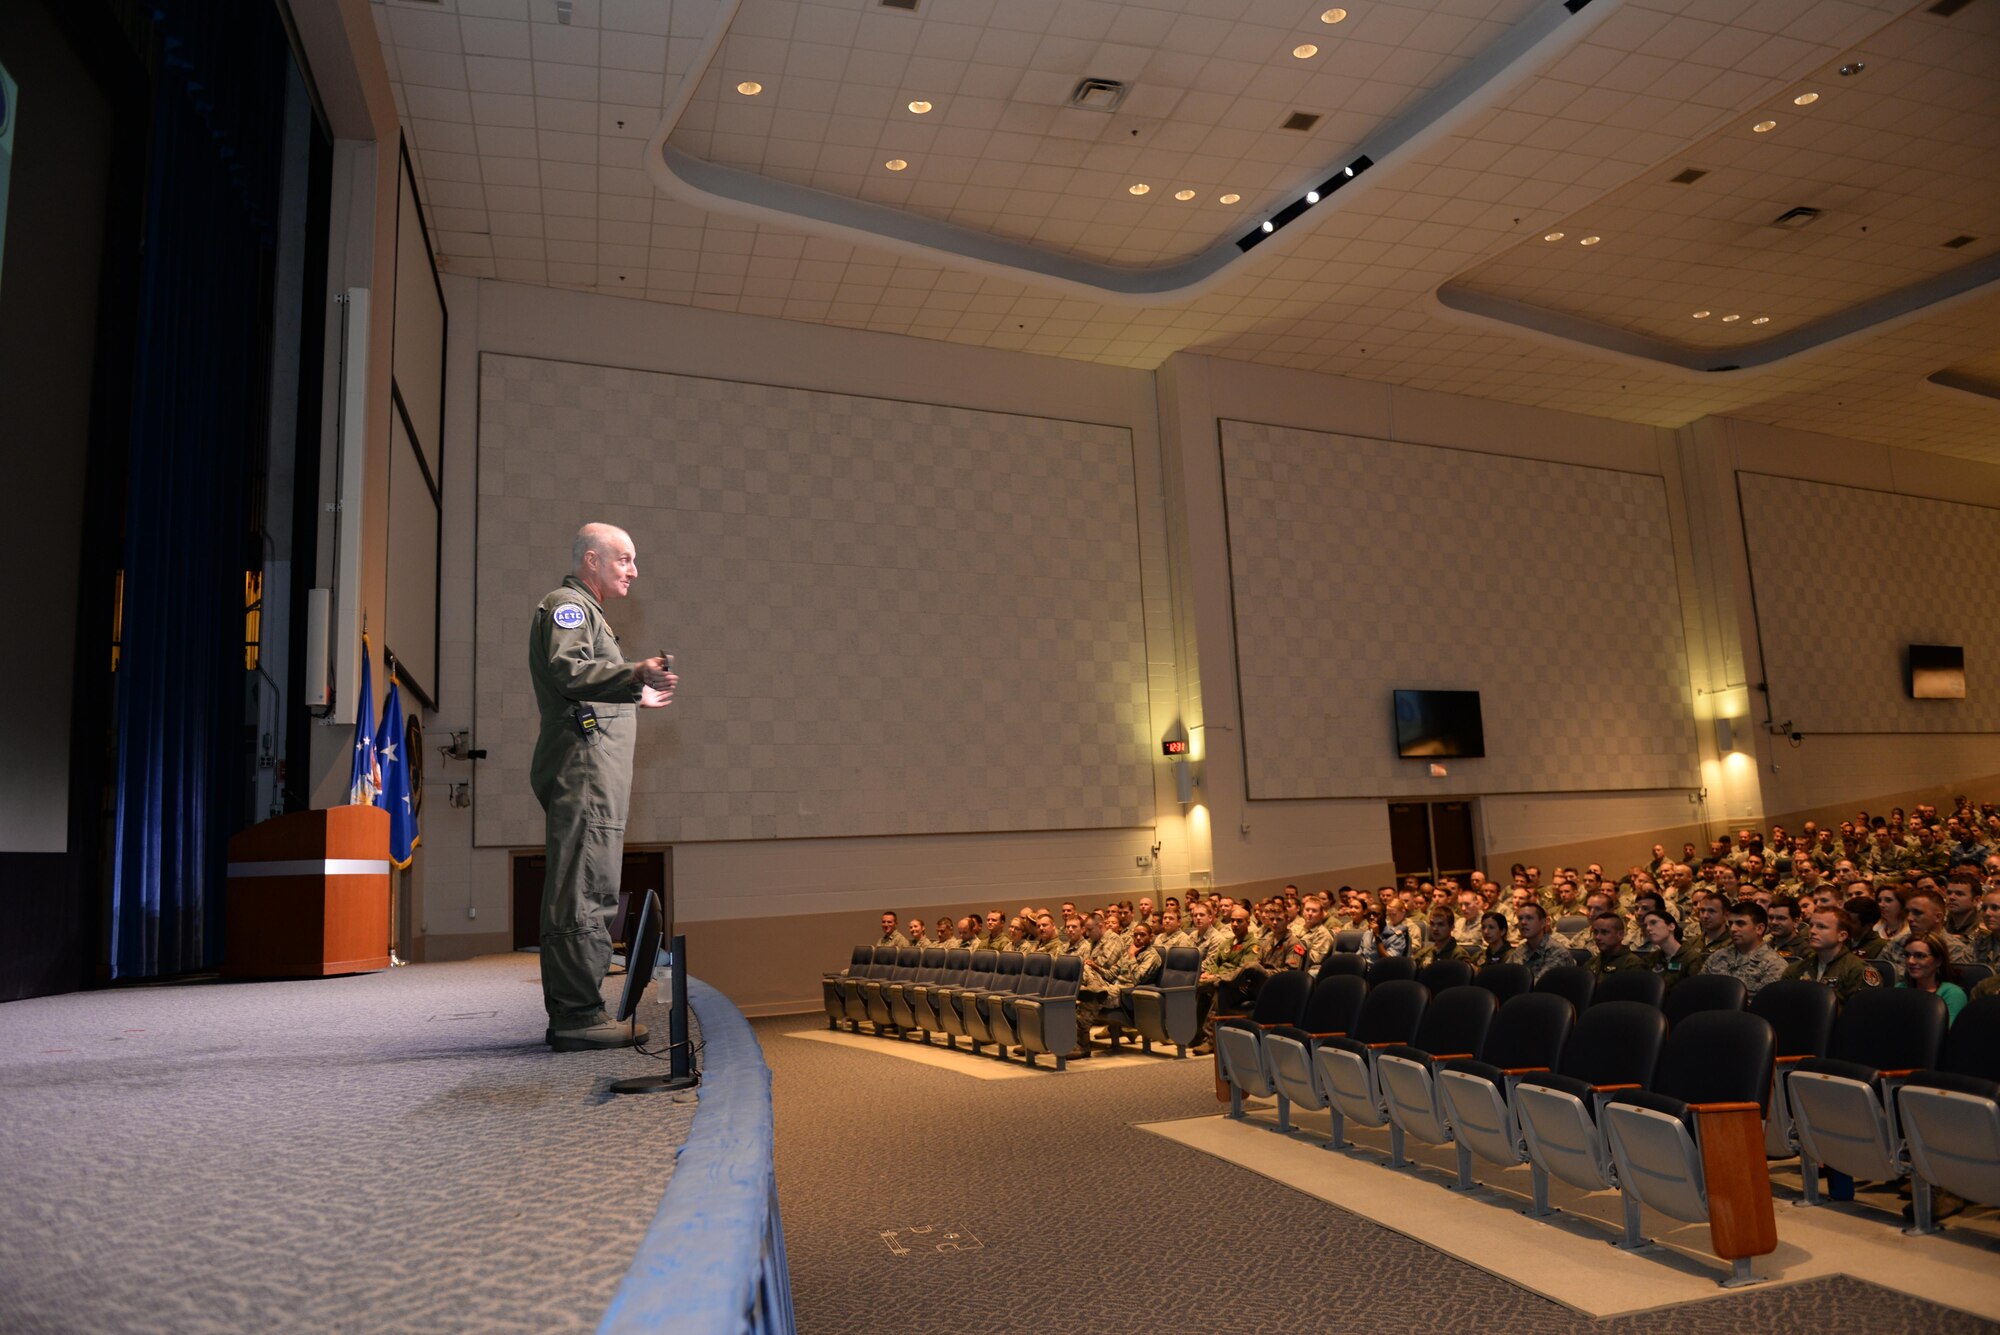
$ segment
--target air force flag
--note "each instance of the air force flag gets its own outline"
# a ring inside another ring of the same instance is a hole
[[[365,633],[362,639],[362,663],[357,705],[354,748],[350,777],[349,805],[376,805],[383,779],[377,753],[369,649]]]
[[[399,869],[409,866],[420,837],[411,788],[411,759],[404,754],[406,739],[398,680],[392,665],[380,728],[374,744],[379,760],[381,779],[379,792],[373,803],[389,812],[390,820],[390,853],[393,865]]]

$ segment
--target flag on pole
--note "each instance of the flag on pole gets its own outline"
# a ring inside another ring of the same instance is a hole
[[[410,788],[411,772],[410,759],[405,753],[404,719],[396,671],[391,664],[380,729],[373,744],[379,761],[380,784],[374,804],[388,811],[390,818],[390,849],[392,863],[399,869],[409,866],[420,836]]]
[[[357,709],[354,751],[350,779],[350,805],[375,805],[382,786],[382,775],[377,749],[368,640],[365,631],[362,638],[362,663]]]

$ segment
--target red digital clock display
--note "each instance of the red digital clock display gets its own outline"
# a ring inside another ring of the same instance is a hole
[[[1169,739],[1162,742],[1163,754],[1167,756],[1180,756],[1188,753],[1190,744],[1187,739]]]

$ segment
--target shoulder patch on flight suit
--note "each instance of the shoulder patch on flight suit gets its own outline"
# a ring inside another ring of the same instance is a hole
[[[1862,972],[1862,977],[1865,984],[1870,987],[1878,988],[1884,985],[1884,979],[1878,967],[1872,963],[1865,966]]]
[[[574,603],[565,603],[558,606],[552,614],[552,620],[557,626],[567,629],[574,629],[584,624],[585,614],[582,608]]]

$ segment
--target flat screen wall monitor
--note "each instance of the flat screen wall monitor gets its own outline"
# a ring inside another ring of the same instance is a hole
[[[1394,691],[1394,713],[1398,756],[1406,758],[1477,758],[1486,755],[1479,693],[1475,691],[1399,690]]]
[[[1911,644],[1908,648],[1908,690],[1912,699],[1963,699],[1966,695],[1963,646]]]

